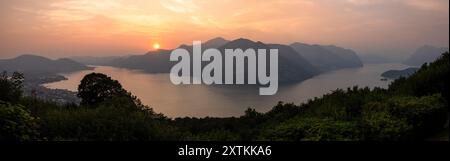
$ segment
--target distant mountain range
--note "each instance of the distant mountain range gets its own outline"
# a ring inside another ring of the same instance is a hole
[[[262,42],[241,38],[230,41],[219,37],[207,41],[202,44],[202,50],[213,48],[220,50],[224,54],[224,49],[235,49],[240,48],[244,50],[249,48],[260,49],[278,49],[279,57],[279,83],[299,82],[319,74],[322,72],[344,68],[360,67],[363,65],[361,61],[354,51],[331,45],[310,45],[296,42],[290,45],[276,44],[266,44]],[[54,73],[69,72],[90,69],[87,65],[104,65],[130,69],[140,70],[149,73],[168,73],[172,67],[176,62],[169,61],[171,50],[159,49],[161,50],[151,51],[143,55],[117,56],[102,57],[86,56],[82,56],[53,60],[43,57],[31,55],[23,55],[16,58],[0,60],[0,70],[17,71],[21,71],[25,73]],[[192,46],[183,44],[177,48],[183,48],[188,50],[192,55]],[[204,66],[208,62],[203,62]]]
[[[256,42],[243,38],[230,41],[220,38],[216,38],[202,43],[202,51],[211,48],[216,48],[224,53],[224,49],[233,49],[240,48],[244,50],[250,48],[266,49],[275,48],[279,49],[279,79],[280,83],[301,81],[309,78],[319,73],[320,72],[305,59],[289,46],[278,44],[265,44],[261,42]],[[171,50],[158,50],[156,51],[151,51],[144,55],[137,55],[126,58],[117,59],[110,64],[111,66],[133,69],[137,69],[152,73],[168,73],[175,62],[169,61]],[[192,54],[192,46],[184,45],[180,45],[179,48],[183,48],[187,50]],[[202,64],[206,66],[206,63]]]
[[[123,58],[128,56],[106,56],[102,57],[90,56],[76,56],[74,57],[69,57],[69,59],[71,59],[79,63],[87,65],[108,65],[112,63],[115,60],[119,58]]]
[[[279,77],[280,83],[293,82],[301,81],[309,78],[322,72],[344,68],[361,67],[362,63],[354,51],[334,46],[309,45],[300,43],[295,43],[291,45],[273,44],[267,44],[257,41],[257,42],[247,39],[242,38],[230,41],[219,37],[202,43],[202,50],[205,50],[209,48],[214,48],[218,49],[224,53],[224,49],[234,49],[238,48],[245,49],[251,48],[270,49],[270,48],[279,50]],[[155,51],[151,51],[143,55],[136,55],[123,58],[118,58],[112,61],[109,65],[123,68],[136,69],[151,73],[168,73],[175,62],[170,62],[169,59],[171,50],[159,50]],[[183,44],[177,47],[187,49],[192,55],[192,46]]]
[[[438,47],[436,47],[428,45],[424,45],[416,50],[404,63],[405,64],[413,66],[421,66],[422,64],[432,62],[436,60],[440,55],[446,51],[448,51],[448,48]]]
[[[15,58],[9,59],[0,59],[0,71],[10,71],[8,72],[18,71],[27,74],[53,74],[65,72],[71,72],[75,71],[92,69],[92,68],[80,63],[79,63],[67,58],[65,58],[54,60],[46,58],[41,56],[31,55],[22,55]]]
[[[354,51],[347,49],[342,48],[331,45],[326,46],[320,45],[311,45],[297,42],[290,45],[291,47],[311,63],[315,67],[322,71],[327,71],[339,69],[344,68],[348,68],[361,67],[364,65]]]
[[[280,44],[265,44],[261,42],[256,42],[246,39],[241,38],[229,42],[222,46],[218,48],[223,54],[226,49],[235,49],[239,48],[245,50],[250,48],[257,49],[278,49],[279,61],[278,59],[279,83],[286,83],[293,82],[302,81],[311,77],[315,75],[319,74],[319,71],[308,62],[303,56],[299,54],[289,46]]]

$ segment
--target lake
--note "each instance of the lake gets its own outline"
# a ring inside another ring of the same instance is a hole
[[[106,74],[114,79],[118,80],[124,88],[136,95],[143,103],[151,107],[156,111],[170,117],[181,117],[188,116],[203,117],[208,116],[219,117],[238,116],[243,115],[247,107],[251,107],[260,112],[265,112],[271,109],[278,101],[291,102],[298,104],[312,98],[321,96],[338,88],[342,89],[356,85],[362,87],[367,86],[372,88],[377,87],[386,88],[391,81],[381,81],[381,73],[393,69],[404,69],[410,67],[402,64],[365,64],[364,67],[356,68],[343,69],[325,73],[299,83],[287,85],[280,85],[277,94],[270,96],[262,96],[258,95],[258,87],[231,87],[199,85],[173,85],[170,80],[169,74],[149,74],[138,71],[106,66],[95,66],[95,70],[72,72],[74,73],[61,73],[69,79],[42,85],[54,89],[67,89],[72,91],[76,91],[80,80],[87,74],[93,72],[98,72]]]

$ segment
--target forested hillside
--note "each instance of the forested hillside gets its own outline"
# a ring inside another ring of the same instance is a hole
[[[78,95],[83,101],[80,105],[70,104],[63,106],[29,97],[22,97],[21,92],[23,77],[20,73],[15,73],[11,76],[4,73],[0,78],[0,140],[157,140],[287,140],[291,141],[312,140],[424,140],[448,128],[448,87],[449,53],[445,52],[439,59],[432,63],[423,65],[416,73],[407,78],[401,78],[394,81],[388,89],[360,87],[353,87],[346,89],[337,89],[332,92],[321,97],[312,99],[300,105],[280,102],[269,111],[261,114],[250,107],[241,117],[217,118],[169,118],[161,114],[156,113],[149,107],[143,104],[116,81],[105,75],[98,73],[88,74],[80,83]]]

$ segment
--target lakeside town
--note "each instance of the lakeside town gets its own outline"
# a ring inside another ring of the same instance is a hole
[[[55,74],[47,74],[49,75],[37,76],[32,76],[30,75],[29,77],[25,76],[23,91],[24,96],[27,96],[42,100],[53,102],[55,102],[62,105],[74,103],[79,104],[81,100],[76,96],[76,92],[71,91],[64,89],[51,89],[44,86],[43,85],[43,84],[55,82],[63,80],[66,80],[67,78],[63,76]]]

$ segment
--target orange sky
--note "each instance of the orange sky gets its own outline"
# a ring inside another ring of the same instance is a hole
[[[156,0],[38,0],[0,0],[0,58],[11,57],[22,54],[36,54],[54,57],[63,57],[77,55],[117,55],[140,54],[153,49],[153,43],[159,43],[164,48],[173,48],[182,43],[190,43],[194,40],[205,40],[219,36],[229,39],[233,39],[243,37],[270,43],[290,43],[298,41],[306,43],[333,44],[353,49],[361,53],[373,53],[389,51],[395,51],[399,53],[406,53],[424,44],[448,47],[449,39],[449,0],[266,0]]]

